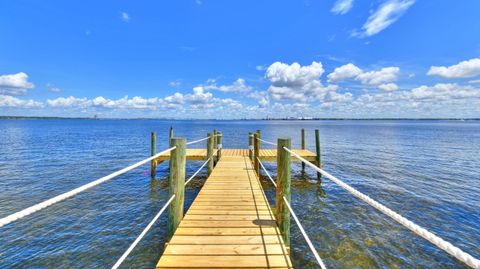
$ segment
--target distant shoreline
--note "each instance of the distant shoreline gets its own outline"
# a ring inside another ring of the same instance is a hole
[[[310,118],[306,119],[298,118],[260,118],[226,119],[198,119],[194,118],[186,119],[162,118],[104,118],[82,117],[53,117],[31,116],[0,116],[0,120],[156,120],[187,121],[191,120],[206,121],[228,121],[232,120],[239,121],[304,121],[317,121],[321,120],[342,121],[350,120],[367,121],[395,120],[401,121],[408,120],[417,120],[421,121],[434,120],[457,121],[476,121],[480,120],[480,118]]]

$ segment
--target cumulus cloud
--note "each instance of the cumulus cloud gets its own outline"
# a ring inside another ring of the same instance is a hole
[[[353,0],[337,0],[331,10],[332,13],[343,15],[350,11],[350,10],[353,6]]]
[[[243,93],[251,91],[251,87],[247,85],[244,79],[240,78],[239,78],[231,84],[229,85],[222,85],[218,86],[215,80],[211,79],[207,81],[207,85],[198,86],[204,90],[216,90],[224,92],[230,92]]]
[[[283,87],[298,86],[307,84],[315,80],[318,80],[324,72],[323,68],[322,63],[318,62],[312,62],[312,64],[307,66],[302,66],[298,63],[294,63],[290,65],[280,62],[276,62],[269,66],[266,72],[266,77],[274,86],[279,87]]]
[[[398,85],[397,85],[394,83],[385,83],[387,84],[382,84],[378,85],[378,87],[380,90],[387,91],[394,91],[398,89]]]
[[[276,62],[268,68],[265,76],[271,83],[268,89],[268,92],[274,100],[289,100],[303,103],[315,101],[324,101],[328,94],[337,90],[339,86],[333,85],[323,86],[320,80],[321,76],[324,72],[323,65],[319,62],[314,62],[310,65],[305,66],[301,66],[297,62],[290,65],[284,63]]]
[[[382,31],[391,25],[399,19],[415,2],[415,0],[389,0],[379,6],[377,10],[371,14],[363,26],[361,32],[354,32],[353,35],[360,37],[366,37],[375,35]]]
[[[349,64],[344,65],[337,68],[331,73],[327,75],[329,83],[337,83],[343,80],[352,78],[360,82],[364,85],[371,86],[375,86],[384,91],[394,91],[398,89],[398,85],[391,83],[396,80],[398,75],[400,71],[400,67],[386,67],[376,70],[366,72],[362,70],[350,62]]]
[[[441,77],[450,79],[455,78],[468,78],[473,77],[480,76],[480,58],[475,58],[469,60],[463,61],[455,65],[449,66],[448,67],[442,66],[431,66],[427,74],[431,76],[436,75]]]
[[[20,73],[4,75],[0,75],[0,94],[5,95],[10,95],[14,96],[25,95],[29,89],[34,89],[34,84],[28,81],[28,75],[23,72],[18,72]]]
[[[335,68],[335,70],[327,76],[329,82],[338,82],[345,79],[352,78],[356,77],[362,73],[362,70],[353,64],[352,63],[348,63],[348,64]]]
[[[40,108],[44,105],[40,102],[29,99],[30,100],[26,100],[11,96],[7,95],[0,95],[0,107],[21,108]]]
[[[266,107],[269,105],[269,97],[268,92],[264,91],[256,91],[247,95],[247,97],[257,100],[258,102],[259,107],[265,108]]]
[[[396,80],[398,74],[400,70],[400,68],[396,67],[387,67],[383,68],[379,69],[381,70],[374,71],[364,72],[358,75],[356,79],[359,80],[362,84],[369,85],[379,85],[383,83],[390,82]]]

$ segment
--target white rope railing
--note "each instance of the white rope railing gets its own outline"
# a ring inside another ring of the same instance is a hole
[[[163,213],[173,200],[175,196],[175,194],[170,197],[170,198],[166,203],[145,228],[142,232],[129,247],[112,267],[112,269],[116,269],[120,266],[130,253],[142,239],[161,215]]]
[[[275,187],[277,187],[277,184],[276,183],[271,176],[263,164],[260,160],[261,159],[257,157],[257,159],[259,163],[270,180]]]
[[[283,148],[288,152],[332,181],[358,198],[367,203],[399,223],[413,232],[427,240],[469,266],[476,269],[480,269],[480,261],[449,242],[444,240],[432,233],[409,220],[387,207],[376,201],[352,187],[313,164],[284,146]]]
[[[268,141],[258,138],[257,137],[258,140],[263,142],[267,144],[274,145],[272,146],[277,146],[277,144],[272,142]]]
[[[207,135],[207,137],[193,141],[189,142],[186,143],[186,145],[196,144],[195,143],[201,142],[208,139],[209,138]]]
[[[15,213],[8,216],[0,219],[0,227],[4,226],[12,222],[36,212],[54,204],[64,200],[109,180],[123,174],[157,158],[161,155],[171,151],[177,147],[172,147],[155,155],[122,169],[103,177],[67,192],[54,197],[40,203],[34,205]]]
[[[185,186],[199,173],[202,169],[210,160],[210,158],[208,158],[200,167],[185,183]]]
[[[326,269],[326,267],[312,243],[305,231],[299,220],[285,196],[283,196],[283,199],[292,216],[294,219],[302,234],[314,256],[317,262],[322,269]]]

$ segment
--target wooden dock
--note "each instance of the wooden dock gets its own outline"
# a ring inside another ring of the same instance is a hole
[[[221,158],[214,169],[173,235],[157,265],[156,268],[292,268],[291,262],[287,248],[283,241],[272,211],[267,200],[258,177],[248,156],[248,149],[223,149]],[[195,156],[203,156],[201,150],[190,150],[191,158]],[[274,153],[265,151],[270,154]]]
[[[207,160],[207,149],[186,149],[186,160],[196,161]],[[273,162],[277,160],[277,149],[259,149],[259,157],[262,161]],[[248,156],[248,149],[222,149],[222,155],[229,156]],[[309,161],[315,161],[316,155],[315,153],[305,149],[297,149],[293,151]],[[170,159],[170,152],[160,155],[156,160],[158,164],[162,162]],[[292,159],[292,161],[299,161],[296,159]]]

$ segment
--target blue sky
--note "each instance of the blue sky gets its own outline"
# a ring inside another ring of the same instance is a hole
[[[207,0],[173,1],[7,1],[0,2],[0,115],[60,116],[141,117],[208,118],[254,118],[291,116],[368,118],[377,117],[480,117],[480,1],[396,0],[362,1],[358,0],[318,1],[211,1]]]

